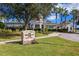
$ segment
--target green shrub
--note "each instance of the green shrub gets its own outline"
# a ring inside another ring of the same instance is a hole
[[[34,29],[35,31],[40,33],[41,31],[41,29]]]
[[[16,29],[16,32],[19,32],[19,29]]]
[[[67,29],[58,29],[59,32],[68,32]]]
[[[44,34],[48,34],[48,28],[44,28],[43,31]]]
[[[1,22],[0,23],[0,27],[2,30],[5,26],[5,24]]]
[[[13,32],[12,31],[11,29],[2,29],[2,32],[9,33]]]
[[[2,29],[0,27],[0,32],[2,32]]]
[[[56,29],[48,29],[48,31],[56,31]]]

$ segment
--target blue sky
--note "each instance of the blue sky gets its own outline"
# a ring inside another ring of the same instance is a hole
[[[46,18],[48,20],[52,22],[52,23],[56,23],[56,19],[58,24],[59,22],[60,24],[61,18],[58,14],[57,20],[55,14],[56,13],[52,14]],[[70,13],[66,18],[67,20],[71,20],[72,17],[73,19],[73,17]],[[63,21],[65,21],[65,17],[62,17]]]
[[[73,9],[78,9],[79,11],[79,4],[77,3],[64,3],[62,4],[63,3],[57,5],[57,7],[59,7],[66,8],[68,11],[69,12]],[[51,15],[47,17],[47,20],[51,21],[52,23],[56,23],[55,19],[56,21],[56,17],[55,14],[51,14]],[[69,20],[73,17],[70,13],[68,17],[67,15],[67,20]],[[57,23],[60,23],[61,18],[60,17],[58,14]],[[64,18],[63,16],[63,20],[66,20]]]
[[[59,7],[66,8],[68,11],[69,12],[73,9],[78,9],[79,11],[79,3],[62,3],[64,4],[61,3],[60,5],[60,3],[56,6]],[[53,23],[56,23],[56,18],[55,14],[52,14],[48,16],[45,18]],[[3,7],[5,8],[0,8],[3,9],[5,10],[3,11],[7,10],[7,13],[9,11],[10,12],[11,11],[8,6],[8,8]],[[60,23],[61,20],[59,14],[57,18],[57,23]],[[72,15],[68,15],[70,16],[67,16],[67,20],[70,20],[72,17]],[[65,20],[63,16],[63,22]],[[10,20],[11,20],[11,19],[10,18]]]

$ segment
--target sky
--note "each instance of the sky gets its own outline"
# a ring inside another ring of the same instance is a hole
[[[78,9],[79,11],[79,3],[62,3],[60,4],[59,4],[55,7],[59,7],[66,8],[68,11],[69,12],[73,9]],[[56,21],[57,19],[57,22],[58,23],[60,23],[61,19],[59,15],[58,14],[58,18],[56,19],[56,17],[55,14],[52,14],[49,16],[45,18],[53,23],[56,23]],[[73,19],[73,17],[70,13],[68,17],[67,15],[67,20],[70,20],[72,17]],[[66,20],[64,18],[63,16],[63,20]]]
[[[79,11],[79,3],[62,3],[64,4],[60,3],[55,7],[59,7],[66,8],[68,11],[69,12],[73,9],[78,9]],[[52,23],[56,23],[56,19],[58,24],[59,22],[60,24],[61,19],[59,15],[59,13],[57,19],[56,18],[55,13],[52,13],[52,14],[46,17],[46,19],[52,22]],[[69,14],[69,16],[67,16],[67,20],[70,20],[73,16]],[[9,8],[5,8],[4,6],[3,10],[5,11],[6,10],[10,11]],[[65,20],[63,16],[63,22]],[[2,9],[2,8],[1,7],[1,9]],[[11,20],[11,19],[10,18],[10,20]]]
[[[61,18],[58,14],[57,20],[56,18],[55,13],[51,15],[46,18],[48,20],[52,22],[52,23],[56,23],[56,19],[57,21],[57,24],[59,24],[61,20]],[[73,17],[70,13],[66,18],[67,20],[71,20],[72,17],[73,19]],[[65,21],[65,17],[62,17],[63,21]]]

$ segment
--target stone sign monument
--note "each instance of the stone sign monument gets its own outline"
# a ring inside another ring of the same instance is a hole
[[[21,34],[22,44],[32,44],[35,40],[35,31],[33,30],[24,30],[26,31],[22,31]]]

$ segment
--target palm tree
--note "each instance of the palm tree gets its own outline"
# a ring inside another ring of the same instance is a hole
[[[65,23],[67,23],[67,22],[68,10],[67,11],[65,7],[64,11],[64,15],[63,13],[65,19]],[[65,25],[66,27],[66,24]]]
[[[58,12],[58,8],[54,7],[54,11],[56,18],[56,25],[57,23],[57,18]]]
[[[60,7],[57,9],[59,9],[58,12],[60,15],[61,19],[60,24],[62,24],[63,18],[62,18],[64,13],[64,9]],[[61,27],[62,29],[62,26]]]
[[[55,13],[56,18],[55,21],[56,19],[56,23],[57,25],[57,21],[59,10],[59,8],[55,6],[53,9],[54,9],[53,12],[54,13]],[[57,31],[57,28],[56,29]]]
[[[73,31],[74,33],[76,29],[74,25],[76,24],[74,24],[77,19],[77,12],[78,10],[77,9],[73,9],[71,12],[71,13],[73,16]]]
[[[56,16],[56,25],[57,23],[58,13],[60,15],[61,19],[60,24],[61,24],[63,19],[62,18],[62,17],[64,13],[64,9],[60,7],[54,7],[54,12]],[[62,27],[62,26],[61,25],[61,27]]]
[[[64,9],[65,13],[64,11],[65,22],[66,21],[68,20],[66,19],[68,15],[68,10]]]

